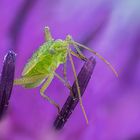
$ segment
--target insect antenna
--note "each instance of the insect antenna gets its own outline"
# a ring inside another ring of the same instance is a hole
[[[69,47],[68,53],[70,61],[71,62],[72,68],[74,75],[75,80],[77,88],[78,96],[81,108],[85,118],[87,125],[88,123],[88,119],[83,105],[80,91],[80,87],[79,86],[77,77],[75,68],[74,64],[70,51],[71,51]]]
[[[87,47],[86,46],[72,40],[71,42],[74,46],[78,46],[83,48],[89,51],[95,55],[99,58],[105,63],[108,65],[108,66],[113,72],[116,76],[117,78],[118,76],[118,74],[112,65],[103,57],[98,53],[95,51]]]

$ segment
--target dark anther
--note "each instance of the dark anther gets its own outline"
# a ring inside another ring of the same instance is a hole
[[[7,109],[9,101],[10,98],[13,85],[14,78],[15,66],[15,53],[13,51],[9,51],[7,55],[5,56],[4,61],[3,68],[1,73],[0,82],[0,119],[2,118],[5,113],[5,112]]]
[[[58,130],[62,129],[65,124],[72,113],[72,112],[76,106],[79,101],[77,87],[76,88],[76,83],[75,81],[72,87],[73,95],[74,95],[73,98],[70,94],[68,97],[60,112],[55,121],[54,124],[55,129]],[[83,95],[86,88],[93,72],[93,70],[95,66],[96,62],[94,58],[92,57],[90,57],[84,64],[81,70],[78,75],[78,81],[81,93],[81,97]]]

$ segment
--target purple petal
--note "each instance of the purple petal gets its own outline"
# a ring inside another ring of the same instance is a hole
[[[0,119],[4,114],[4,113],[6,110],[8,106],[9,100],[10,98],[13,85],[14,78],[15,66],[15,53],[11,51],[9,51],[7,55],[6,55],[4,59],[4,63],[2,72],[0,82]]]
[[[54,125],[55,129],[59,130],[59,129],[63,128],[63,127],[72,113],[72,112],[76,106],[79,101],[77,87],[76,88],[76,83],[75,81],[72,87],[72,89],[74,96],[69,95],[60,113],[57,117],[54,123]],[[96,62],[94,58],[92,57],[90,57],[85,63],[82,68],[78,75],[78,81],[81,93],[81,97],[83,95],[86,88],[93,72],[93,70],[95,66]]]

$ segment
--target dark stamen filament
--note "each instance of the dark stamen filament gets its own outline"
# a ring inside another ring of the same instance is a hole
[[[14,78],[15,66],[15,53],[11,51],[10,50],[6,56],[5,55],[4,63],[1,75],[0,82],[0,119],[2,118],[4,114],[7,109],[9,101],[10,98],[13,85]]]

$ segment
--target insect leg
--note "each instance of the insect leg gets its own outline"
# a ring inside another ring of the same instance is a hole
[[[65,81],[65,79],[63,79],[60,75],[55,72],[54,75],[67,87],[71,92],[72,90],[72,88],[68,81]]]
[[[78,46],[83,48],[89,51],[95,55],[99,58],[105,63],[106,63],[116,76],[117,78],[118,76],[118,74],[112,65],[103,57],[98,53],[95,51],[87,47],[86,46],[74,41],[71,41],[72,44],[75,44],[75,46]]]
[[[14,85],[23,85],[35,82],[40,79],[44,79],[43,78],[47,76],[45,75],[38,75],[36,76],[28,77],[24,77],[17,79],[14,80]]]
[[[75,68],[73,60],[70,52],[70,47],[68,53],[69,57],[72,67],[72,71],[73,69],[74,76],[76,83],[78,94],[80,105],[85,118],[87,125],[88,123],[88,119],[83,105],[80,91],[80,87],[79,86],[77,77]]]
[[[84,55],[79,48],[74,42],[71,36],[69,35],[66,36],[66,40],[71,46],[71,43],[76,50],[78,54],[78,56],[76,53],[72,51],[71,50],[71,54],[81,59],[82,60],[87,61],[89,59],[87,59],[85,55],[84,57]]]
[[[76,53],[72,51],[70,51],[71,54],[76,57],[84,61],[85,61],[89,60],[85,57],[80,56],[82,55]]]
[[[67,64],[66,66],[67,62],[67,58],[66,57],[66,61],[63,66],[63,71],[64,81],[67,88],[70,89],[72,95],[73,95],[71,89],[72,91],[72,88],[70,84],[67,79]],[[58,74],[58,76],[59,76],[59,75]],[[60,78],[59,77],[59,79],[60,79]]]
[[[88,59],[86,57],[81,51],[78,46],[73,43],[73,47],[75,48],[78,53],[80,57],[80,59],[87,61]]]
[[[63,71],[64,81],[61,77],[57,77],[60,79],[61,78],[62,79],[61,82],[63,80],[64,85],[70,90],[71,97],[72,95],[73,97],[72,88],[70,84],[67,79],[67,71],[66,66],[67,62],[67,58],[66,57],[66,61],[63,65]],[[59,75],[58,74],[58,76],[59,76]]]
[[[58,109],[58,112],[60,112],[60,108],[58,104],[54,102],[56,101],[53,100],[44,93],[45,91],[48,87],[52,81],[52,80],[54,77],[54,75],[50,75],[46,81],[43,85],[40,90],[40,93],[43,98],[47,100],[52,104]]]
[[[67,78],[67,67],[66,69],[67,65],[67,58],[66,56],[66,60],[64,64],[63,65],[63,72],[64,80],[67,81],[68,81]]]
[[[46,41],[48,41],[53,40],[53,39],[49,30],[49,27],[45,27],[45,37]]]

